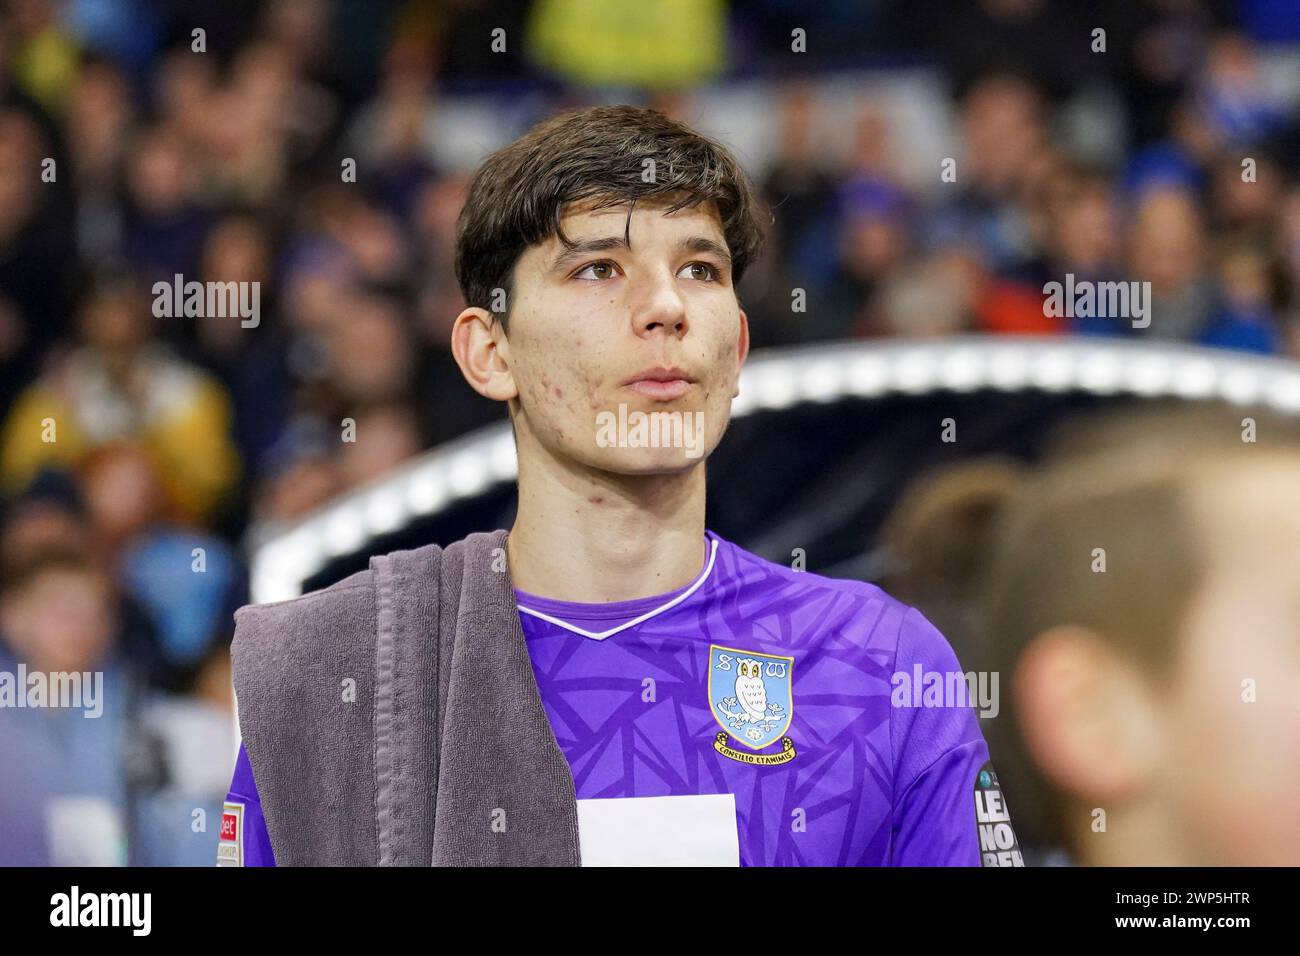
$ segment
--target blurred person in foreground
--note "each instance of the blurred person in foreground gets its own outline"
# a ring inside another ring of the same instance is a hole
[[[1030,865],[1295,865],[1300,863],[1300,708],[1300,431],[1295,424],[1253,413],[1255,441],[1239,409],[1169,408],[1081,419],[1063,428],[1038,467],[995,458],[964,463],[920,482],[906,496],[884,530],[885,545],[897,567],[887,583],[946,629],[965,662],[1000,673],[1006,691],[990,742]]]
[[[764,560],[705,528],[705,459],[723,438],[749,346],[748,320],[734,289],[764,244],[764,213],[743,170],[728,149],[652,109],[600,107],[556,116],[487,159],[474,178],[458,223],[456,267],[466,303],[451,329],[452,351],[469,388],[508,407],[518,448],[518,510],[512,528],[370,558],[370,568],[310,594],[239,610],[232,658],[243,740],[223,817],[219,861],[228,865],[895,865],[1013,866],[1021,861],[970,703],[894,704],[890,676],[898,670],[954,674],[960,668],[944,636],[919,614],[871,584],[824,577]],[[398,408],[386,440],[395,457],[411,441]],[[640,423],[640,436],[612,434],[612,417]],[[669,424],[651,441],[644,422]]]

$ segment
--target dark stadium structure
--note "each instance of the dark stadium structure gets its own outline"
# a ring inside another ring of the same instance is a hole
[[[880,525],[909,483],[932,468],[965,458],[996,453],[1032,461],[1056,425],[1073,414],[1137,403],[1216,401],[1238,406],[1244,418],[1254,411],[1300,415],[1300,370],[1287,361],[1193,346],[1097,339],[982,338],[865,342],[753,353],[746,366],[728,432],[707,462],[708,527],[756,554],[789,565],[795,547],[803,550],[807,571],[872,581],[881,570],[875,543]],[[276,600],[322,587],[366,566],[370,555],[432,543],[448,543],[475,531],[510,528],[515,510],[513,448],[509,425],[502,422],[432,451],[385,479],[339,500],[291,528],[256,529],[253,559],[253,600]],[[949,418],[957,440],[942,440]]]

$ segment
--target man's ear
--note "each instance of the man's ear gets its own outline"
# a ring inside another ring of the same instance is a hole
[[[739,309],[739,333],[737,349],[738,369],[742,369],[748,355],[750,343],[747,315],[744,309]],[[735,390],[732,397],[734,398],[739,395],[739,375]]]
[[[452,353],[466,380],[474,390],[488,398],[499,401],[509,401],[519,395],[510,370],[508,342],[502,326],[489,311],[476,307],[469,307],[462,311],[455,320],[451,336]]]
[[[1075,625],[1061,625],[1043,632],[1027,645],[1013,676],[1013,688],[1021,733],[1030,756],[1043,775],[1065,794],[1090,806],[1137,797],[1156,776],[1163,744],[1159,707],[1151,689],[1134,666],[1091,629]]]

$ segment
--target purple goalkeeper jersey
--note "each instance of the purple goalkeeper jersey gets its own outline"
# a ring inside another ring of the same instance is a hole
[[[516,590],[517,606],[542,701],[575,783],[583,865],[656,862],[754,866],[1022,865],[1020,852],[959,663],[947,641],[923,616],[871,584],[804,573],[760,558],[709,531],[701,573],[684,588],[644,599],[597,605],[552,600]],[[275,865],[248,756],[241,746],[223,817],[219,862],[231,865]]]

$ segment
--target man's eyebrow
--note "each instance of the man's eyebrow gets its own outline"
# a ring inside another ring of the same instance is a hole
[[[703,236],[693,236],[679,244],[679,248],[687,251],[699,253],[707,253],[715,255],[727,263],[729,268],[733,262],[732,257],[727,248],[714,240]]]
[[[631,249],[624,237],[611,236],[578,240],[570,247],[566,247],[553,261],[550,268],[554,271],[591,253],[607,251],[618,248]],[[730,267],[733,261],[728,249],[723,245],[712,239],[705,236],[693,236],[682,240],[677,248],[683,251],[712,254],[723,260]]]
[[[550,268],[554,271],[581,258],[589,253],[606,251],[617,248],[630,248],[624,237],[612,237],[591,238],[578,240],[571,246],[566,247],[553,261]]]

